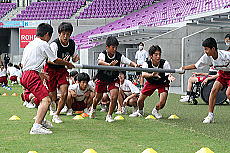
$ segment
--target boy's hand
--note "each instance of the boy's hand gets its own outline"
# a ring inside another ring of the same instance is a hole
[[[42,81],[45,80],[49,80],[49,76],[48,73],[44,72],[40,72],[39,75]]]
[[[172,82],[176,79],[174,76],[170,75],[169,74],[168,79],[171,83]]]
[[[66,65],[68,69],[71,69],[75,67],[72,63],[68,63],[70,64]]]
[[[63,60],[65,61],[69,61],[70,55],[68,55],[64,57]]]
[[[112,61],[109,65],[109,66],[113,66],[117,64],[118,62],[118,60],[116,60]]]
[[[76,54],[77,55],[73,56],[72,60],[74,61],[72,62],[76,62],[80,60],[80,57]]]

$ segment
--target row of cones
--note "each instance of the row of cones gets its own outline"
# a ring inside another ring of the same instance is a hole
[[[168,119],[179,119],[179,117],[178,116],[174,114],[175,115],[171,115]],[[152,119],[156,120],[156,119],[153,115],[149,115],[144,119]]]
[[[83,117],[88,117],[90,116],[86,113],[82,113],[81,115],[77,115],[72,119],[75,120],[81,120],[85,118]],[[14,115],[8,120],[21,120],[18,116]],[[120,115],[119,115],[115,117],[114,120],[124,120],[124,117]],[[171,115],[168,119],[179,119],[179,117],[175,115]],[[153,120],[157,119],[152,115],[149,115],[144,119],[155,119]]]
[[[17,93],[13,93],[11,96],[18,96],[18,94]],[[7,93],[3,93],[2,96],[9,96]]]
[[[195,153],[215,153],[209,149],[210,148],[205,147],[203,148],[202,148],[198,151]],[[146,149],[141,153],[158,153],[152,148],[148,148]],[[98,153],[93,149],[87,149],[82,153]],[[30,151],[27,153],[38,153],[35,151]]]

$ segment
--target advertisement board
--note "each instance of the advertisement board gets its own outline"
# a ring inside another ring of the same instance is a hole
[[[20,48],[25,48],[27,44],[33,40],[34,40],[34,39],[36,36],[36,29],[20,29]]]

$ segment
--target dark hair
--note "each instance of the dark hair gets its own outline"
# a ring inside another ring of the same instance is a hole
[[[112,36],[109,36],[106,41],[106,46],[110,47],[111,46],[118,46],[119,44],[118,39],[117,41],[116,37]]]
[[[73,27],[71,23],[65,22],[63,22],[59,25],[58,30],[59,35],[61,32],[70,32],[72,35],[73,29]]]
[[[9,68],[10,67],[14,65],[12,63],[8,63]]]
[[[78,73],[78,71],[74,71],[76,70],[72,71],[69,73],[70,78],[71,77],[75,77]]]
[[[160,51],[161,54],[161,48],[157,45],[152,45],[149,49],[149,55],[153,55],[156,51]]]
[[[225,39],[228,38],[230,39],[230,34],[227,34],[225,37]]]
[[[141,45],[144,46],[144,44],[145,43],[141,42],[137,45]]]
[[[126,79],[126,71],[119,71],[119,73],[123,74]]]
[[[78,82],[82,81],[86,81],[89,82],[90,80],[90,78],[88,74],[83,72],[81,73],[80,73],[76,76],[74,78],[75,81],[80,81]]]
[[[217,51],[217,43],[215,39],[211,37],[206,39],[205,39],[202,44],[203,47],[207,47],[211,49],[214,47]]]
[[[36,36],[42,37],[46,34],[48,33],[51,38],[53,31],[53,30],[52,26],[46,23],[42,23],[38,25],[37,30]]]

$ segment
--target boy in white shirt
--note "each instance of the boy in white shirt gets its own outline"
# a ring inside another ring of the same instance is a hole
[[[9,63],[7,69],[7,73],[9,76],[10,81],[11,79],[11,84],[16,84],[17,82],[17,78],[18,72],[16,68],[14,67],[12,63]]]
[[[119,76],[120,84],[120,88],[118,98],[119,105],[118,106],[118,112],[117,110],[116,114],[126,114],[126,108],[124,107],[129,106],[134,107],[134,113],[137,109],[137,100],[139,96],[140,90],[129,80],[125,79],[125,75],[124,72],[120,72],[118,78]]]
[[[73,111],[81,111],[85,109],[87,109],[87,110],[84,111],[88,114],[88,108],[92,105],[92,98],[94,98],[90,96],[94,89],[90,86],[89,86],[88,82],[90,81],[90,78],[88,74],[83,72],[84,73],[80,73],[75,77],[75,81],[76,83],[69,86],[67,100],[67,106],[68,110],[67,112],[67,116],[73,115]]]
[[[186,70],[190,70],[199,68],[203,68],[205,66],[209,66],[211,63],[215,68],[219,68],[223,69],[218,71],[218,77],[214,83],[209,98],[209,107],[208,111],[209,111],[208,115],[203,121],[203,123],[213,123],[214,121],[214,109],[216,101],[216,98],[217,94],[222,88],[227,87],[226,94],[226,95],[229,100],[230,96],[230,72],[228,71],[230,67],[229,62],[230,64],[230,52],[228,51],[218,50],[216,40],[213,38],[206,38],[208,39],[204,40],[202,44],[204,51],[205,54],[198,60],[196,64],[193,64],[181,67],[181,69]]]
[[[27,45],[24,50],[22,59],[21,64],[22,62],[22,72],[23,70],[21,81],[22,86],[27,89],[37,98],[40,103],[38,107],[38,109],[35,121],[32,128],[31,129],[30,134],[50,134],[53,132],[47,128],[52,126],[47,126],[47,122],[44,119],[51,101],[47,88],[44,86],[43,81],[44,79],[48,79],[49,76],[41,71],[47,58],[49,58],[51,62],[61,65],[65,65],[73,69],[74,65],[70,63],[59,58],[52,52],[48,43],[48,42],[51,38],[52,37],[53,29],[50,25],[45,23],[41,23],[37,28],[36,38]]]

